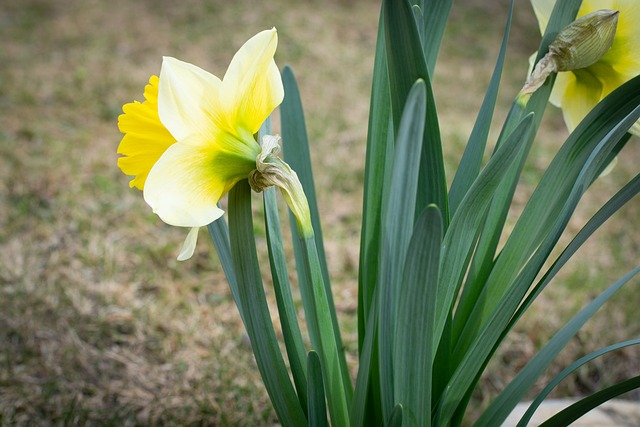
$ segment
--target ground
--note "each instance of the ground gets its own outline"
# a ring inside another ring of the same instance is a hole
[[[142,90],[150,75],[159,73],[162,55],[176,56],[221,76],[236,49],[256,32],[276,25],[279,34],[278,65],[291,64],[297,76],[305,108],[324,234],[336,301],[352,368],[357,367],[356,305],[358,252],[367,115],[379,4],[374,0],[236,2],[147,0],[7,0],[0,7],[0,329],[0,425],[150,425],[273,425],[276,420],[257,372],[249,344],[211,243],[202,231],[196,254],[188,263],[175,260],[186,232],[163,224],[144,203],[138,190],[128,188],[128,179],[116,167],[118,140],[117,118],[124,103],[142,99]],[[640,252],[638,233],[639,202],[636,198],[602,229],[548,289],[501,350],[477,390],[474,407],[482,407],[571,315],[609,284],[635,266]],[[507,1],[459,0],[454,8],[434,79],[449,178],[453,175],[493,68],[507,12]],[[603,309],[565,350],[541,382],[584,353],[639,334],[637,279]],[[495,121],[497,130],[527,71],[529,56],[540,40],[529,2],[519,2]],[[559,112],[550,107],[516,196],[512,217],[516,217],[544,168],[567,135]],[[559,388],[558,395],[580,395],[635,373],[639,352],[627,349],[591,365]],[[637,173],[638,138],[632,140],[613,173],[597,181],[588,193],[568,231],[565,243],[615,190]]]

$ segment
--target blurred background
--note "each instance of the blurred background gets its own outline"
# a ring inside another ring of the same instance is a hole
[[[272,425],[277,422],[260,380],[246,336],[213,247],[203,230],[195,257],[181,264],[175,260],[186,232],[161,223],[117,167],[118,119],[123,104],[139,99],[150,75],[159,73],[162,55],[175,56],[222,76],[234,52],[254,33],[275,26],[279,31],[278,66],[291,65],[297,76],[306,112],[317,189],[335,296],[354,377],[357,364],[356,306],[358,249],[368,107],[379,0],[239,1],[204,0],[3,0],[0,6],[0,425]],[[496,356],[474,395],[474,408],[484,406],[569,317],[599,292],[636,265],[640,252],[640,204],[636,198],[606,225],[552,283]],[[449,180],[461,155],[493,69],[508,8],[508,1],[459,0],[454,7],[434,78]],[[639,336],[638,280],[630,283],[582,331],[542,379],[541,385],[574,359],[604,345]],[[513,98],[524,81],[529,58],[540,40],[530,3],[521,0],[517,7],[495,123],[498,130]],[[517,217],[539,177],[567,135],[559,110],[550,106],[518,189],[511,218]],[[637,373],[638,351],[629,348],[591,364],[559,387],[556,396],[585,394]],[[614,173],[598,180],[588,192],[565,236],[565,243],[615,191],[637,172],[638,138],[631,140]],[[265,253],[261,225],[256,221],[259,248]],[[267,294],[272,298],[271,284],[265,279]]]

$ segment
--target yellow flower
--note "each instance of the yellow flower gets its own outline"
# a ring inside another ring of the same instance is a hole
[[[640,74],[640,8],[640,0],[583,0],[577,18],[598,10],[607,9],[619,11],[617,31],[610,50],[597,62],[585,68],[572,71],[559,72],[550,98],[551,103],[561,108],[565,122],[571,132],[595,106],[599,102],[615,89],[632,78]],[[544,33],[555,4],[555,0],[531,0],[542,33]],[[640,120],[633,125],[630,132],[640,136]]]
[[[119,127],[124,136],[117,151],[124,156],[118,160],[118,165],[125,174],[135,175],[129,186],[143,190],[144,199],[163,221],[171,225],[192,228],[179,259],[186,259],[193,253],[198,227],[204,226],[219,218],[224,213],[216,204],[239,180],[246,179],[256,167],[256,160],[262,149],[254,137],[264,121],[282,101],[284,94],[280,73],[273,59],[277,44],[276,29],[261,32],[246,42],[234,56],[222,80],[191,64],[168,57],[164,57],[159,78],[152,76],[144,91],[145,101],[126,104],[119,119]]]

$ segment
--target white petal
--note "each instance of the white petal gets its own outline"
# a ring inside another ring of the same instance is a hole
[[[556,2],[556,0],[531,0],[532,5],[537,19],[540,27],[541,34],[544,34],[546,28]]]
[[[215,170],[211,166],[213,162],[211,149],[205,145],[198,145],[188,140],[178,142],[168,148],[151,170],[146,181],[143,194],[145,200],[165,223],[176,226],[189,227],[205,226],[222,216],[224,212],[216,206],[219,200],[224,194],[226,183],[219,180]]]
[[[221,82],[216,76],[194,65],[169,57],[164,57],[160,75],[158,99],[158,111],[161,122],[169,130],[176,140],[184,139],[195,133],[203,135],[210,133],[216,122],[219,110],[219,90]]]
[[[184,242],[180,253],[177,258],[178,261],[184,261],[189,259],[193,256],[195,249],[197,241],[198,233],[200,227],[194,227],[190,229],[190,230]]]
[[[220,97],[231,125],[236,128],[246,129],[252,134],[256,133],[263,122],[282,101],[284,93],[281,77],[273,58],[277,47],[277,33],[275,29],[262,31],[247,41],[238,51],[233,58],[223,79],[220,91]]]

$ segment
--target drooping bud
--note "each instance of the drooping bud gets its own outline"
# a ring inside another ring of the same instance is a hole
[[[619,11],[602,9],[588,14],[576,20],[561,31],[549,47],[549,51],[537,64],[521,91],[521,95],[529,95],[535,92],[544,82],[551,73],[576,70],[588,67],[600,60],[609,50],[613,43],[617,28]]]
[[[280,150],[279,144],[280,136],[264,135],[262,142],[262,150],[256,159],[256,169],[249,174],[248,180],[252,189],[257,192],[261,192],[272,186],[279,188],[287,204],[295,216],[300,234],[304,237],[309,237],[313,235],[313,230],[308,203],[303,189],[296,172],[292,170],[290,166],[277,156]]]

